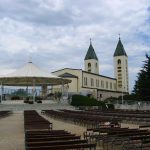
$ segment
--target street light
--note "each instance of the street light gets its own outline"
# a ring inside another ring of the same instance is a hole
[[[123,101],[124,101],[123,97],[124,95],[123,94],[123,90],[126,88],[122,86],[122,104],[123,106]]]

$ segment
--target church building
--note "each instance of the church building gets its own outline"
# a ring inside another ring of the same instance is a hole
[[[75,94],[80,94],[85,95],[92,94],[95,98],[99,100],[103,100],[109,97],[117,97],[122,95],[123,94],[128,94],[129,90],[128,79],[128,57],[126,53],[123,45],[119,36],[119,40],[115,51],[113,56],[114,58],[114,77],[110,77],[102,75],[99,72],[99,60],[96,54],[91,41],[87,52],[84,59],[84,70],[80,69],[66,68],[52,72],[55,75],[71,80],[72,82],[67,85],[63,85],[63,88],[62,88],[58,86],[54,86],[53,89],[54,91],[58,91],[59,89],[63,89],[64,91],[62,92],[67,92],[72,95]]]

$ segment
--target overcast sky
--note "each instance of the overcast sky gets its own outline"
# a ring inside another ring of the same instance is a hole
[[[129,59],[129,68],[130,90],[131,92],[138,72],[142,66],[142,63],[145,59],[145,54],[150,52],[150,0],[75,0],[4,0],[0,0],[0,74],[10,73],[23,65],[32,57],[32,61],[39,66],[50,72],[66,67],[83,69],[84,65],[84,60],[90,41],[89,39],[92,38],[92,43],[100,63],[100,74],[111,77],[114,77],[113,61],[113,56],[118,40],[118,34],[121,33],[121,39]]]

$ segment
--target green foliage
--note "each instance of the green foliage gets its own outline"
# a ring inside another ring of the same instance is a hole
[[[28,103],[30,101],[28,100],[24,100],[24,103]]]
[[[62,96],[62,93],[60,92],[55,92],[54,95],[55,99],[59,99],[60,100]]]
[[[31,100],[30,99],[29,95],[28,98],[27,96],[25,100],[27,101]]]
[[[39,103],[42,103],[42,100],[38,100],[35,102]]]
[[[114,110],[115,108],[113,104],[107,104],[107,108],[110,110]]]
[[[99,106],[103,108],[103,109],[107,109],[107,108],[104,102],[98,101],[96,99],[87,97],[87,96],[78,95],[74,95],[73,94],[72,99],[71,105],[76,106]]]
[[[36,95],[35,100],[37,103],[42,103],[42,100],[43,98],[39,96],[37,96]]]
[[[108,97],[110,98],[106,98],[104,101],[107,103],[109,103],[113,104],[117,103],[118,99],[119,98],[113,97]]]
[[[15,95],[11,97],[11,100],[20,100],[20,97],[16,95]]]
[[[129,104],[132,104],[136,102],[134,101],[139,101],[138,97],[136,96],[138,95],[136,95],[132,93],[133,94],[123,95],[123,101]],[[117,104],[115,103],[122,104],[122,96],[117,97],[119,98],[115,97],[110,97],[106,99],[105,100],[106,103]]]
[[[150,101],[150,57],[147,53],[146,56],[146,61],[145,59],[144,64],[142,68],[138,74],[138,78],[136,82],[135,83],[134,89],[133,92],[139,99],[139,100],[146,101]]]
[[[36,96],[35,99],[35,101],[41,101],[43,98],[39,96]]]
[[[53,93],[49,93],[47,96],[47,97],[51,97],[55,95]]]
[[[12,95],[25,96],[27,96],[28,95],[26,90],[22,89],[18,89],[18,90],[12,93]]]
[[[34,104],[34,102],[33,101],[29,101],[28,104]]]
[[[138,99],[137,95],[136,95],[132,93],[133,94],[125,95],[124,94],[123,99],[126,100],[138,101]],[[121,98],[122,98],[122,97],[121,96]]]

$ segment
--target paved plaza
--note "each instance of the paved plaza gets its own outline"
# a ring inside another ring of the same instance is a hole
[[[42,104],[36,103],[36,102],[33,104],[29,104],[23,103],[23,100],[13,101],[11,101],[7,100],[9,101],[4,101],[1,103],[0,104],[0,109],[1,111],[4,110],[16,111],[31,110],[42,110],[57,109],[73,109],[75,108],[71,106],[65,101],[61,101],[61,102],[50,100],[43,100]]]

